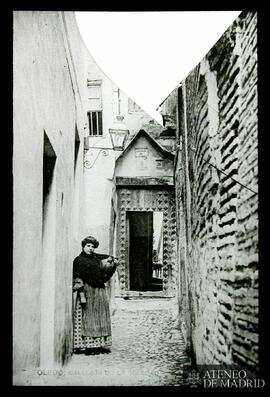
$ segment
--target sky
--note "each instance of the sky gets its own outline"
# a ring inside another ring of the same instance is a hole
[[[239,15],[242,11],[176,11],[162,12],[158,11],[150,12],[103,12],[76,12],[75,14],[80,33],[89,51],[103,72],[123,91],[148,113],[159,122],[163,122],[161,116],[156,110],[161,103],[201,60]]]

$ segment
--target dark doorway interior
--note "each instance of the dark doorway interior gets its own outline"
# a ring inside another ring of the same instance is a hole
[[[128,212],[129,230],[129,257],[130,279],[130,290],[137,291],[158,291],[162,290],[162,279],[160,279],[153,277],[153,260],[154,262],[153,253],[153,212],[136,211],[132,212]]]

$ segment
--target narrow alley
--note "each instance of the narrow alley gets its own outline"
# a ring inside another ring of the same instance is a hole
[[[177,325],[177,319],[173,312],[173,308],[168,300],[151,299],[116,302],[118,307],[112,319],[112,325],[113,345],[110,353],[96,356],[74,355],[67,368],[67,372],[75,375],[68,375],[65,384],[128,386],[177,386],[182,384],[182,370],[189,365],[189,360],[185,352],[185,343]],[[92,376],[82,375],[76,376],[76,370],[89,372]]]
[[[115,84],[100,68],[82,40],[74,12],[15,11],[14,16],[14,146],[13,167],[14,189],[13,214],[14,241],[13,249],[13,385],[110,386],[185,386],[193,370],[209,365],[243,368],[257,374],[259,370],[259,294],[257,80],[257,12],[242,12],[204,57],[161,103],[157,109],[162,121],[158,122]],[[111,353],[90,355],[88,349],[97,349],[111,346]],[[76,353],[79,348],[86,349],[86,353]]]
[[[68,386],[181,386],[190,367],[190,361],[185,351],[185,344],[177,322],[177,314],[171,301],[166,299],[145,299],[124,300],[120,298],[116,300],[116,310],[112,318],[112,332],[113,344],[110,353],[96,355],[74,354],[67,366],[55,371],[45,371],[39,370],[31,375],[31,385],[57,385],[64,384]]]

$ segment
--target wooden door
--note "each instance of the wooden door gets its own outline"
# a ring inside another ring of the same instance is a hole
[[[153,226],[153,212],[148,212],[137,211],[135,212],[129,212],[128,219],[129,217],[129,257],[130,279],[130,290],[137,291],[146,291],[149,287],[152,272]]]

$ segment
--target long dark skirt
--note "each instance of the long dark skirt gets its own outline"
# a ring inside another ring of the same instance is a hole
[[[92,287],[87,284],[86,283],[84,289],[86,297],[86,304],[82,306],[77,294],[74,304],[74,349],[81,349],[94,348],[107,347],[112,345],[111,330],[111,324],[109,302],[106,289]]]

